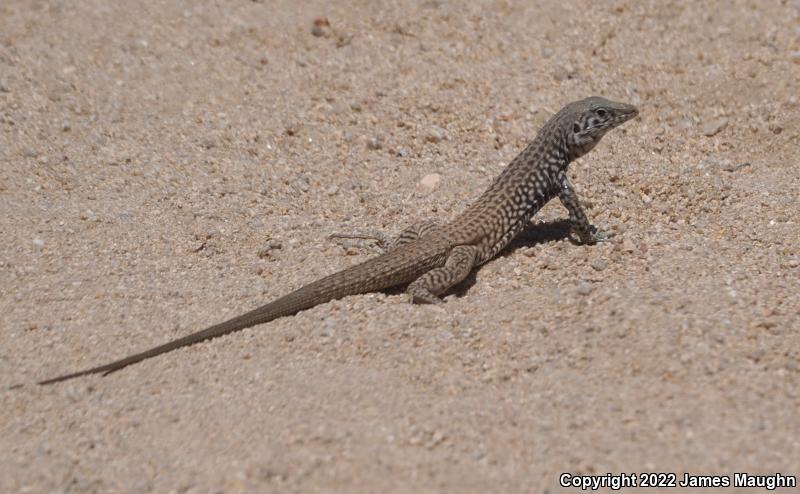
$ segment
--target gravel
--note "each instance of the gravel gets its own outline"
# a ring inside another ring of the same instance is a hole
[[[584,2],[308,1],[144,2],[5,0],[0,3],[0,224],[3,235],[0,294],[0,492],[557,492],[560,472],[799,473],[800,342],[798,134],[797,2],[745,2]],[[641,116],[609,134],[568,172],[594,224],[619,236],[594,246],[575,245],[567,237],[566,211],[555,200],[544,208],[524,236],[453,291],[442,306],[410,306],[402,292],[353,296],[117,371],[41,388],[35,381],[136,352],[252,309],[307,283],[376,254],[369,241],[344,249],[326,234],[379,229],[391,235],[424,220],[447,221],[470,204],[562,104],[594,93],[639,105]],[[424,176],[437,175],[427,193],[417,193]]]

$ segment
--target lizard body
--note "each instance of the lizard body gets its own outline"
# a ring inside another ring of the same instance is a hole
[[[568,211],[572,228],[584,244],[608,239],[603,232],[595,230],[589,222],[566,175],[569,163],[592,149],[607,131],[636,116],[639,111],[633,106],[593,96],[569,104],[548,120],[531,143],[515,158],[476,201],[449,223],[441,225],[427,223],[404,231],[389,250],[378,256],[315,281],[258,308],[200,331],[108,364],[42,381],[40,384],[49,384],[88,374],[101,373],[105,375],[137,362],[180,348],[289,315],[329,301],[351,295],[381,290],[399,285],[409,284],[407,291],[413,303],[439,303],[441,294],[464,279],[476,267],[493,258],[518,234],[527,226],[530,218],[554,197],[558,197]]]

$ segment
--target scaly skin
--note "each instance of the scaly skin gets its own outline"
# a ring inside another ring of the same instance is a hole
[[[607,131],[636,116],[639,112],[635,107],[597,97],[591,97],[567,105],[548,121],[533,140],[504,170],[478,200],[448,224],[438,225],[429,223],[404,231],[388,251],[376,257],[318,280],[256,309],[200,331],[108,364],[42,381],[40,384],[49,384],[88,374],[99,373],[105,375],[146,359],[183,347],[296,313],[331,300],[406,284],[411,301],[417,303],[441,303],[439,296],[468,276],[472,269],[492,259],[529,224],[529,219],[556,195],[568,211],[573,230],[584,244],[605,240],[609,237],[591,226],[566,175],[568,164],[592,149]]]

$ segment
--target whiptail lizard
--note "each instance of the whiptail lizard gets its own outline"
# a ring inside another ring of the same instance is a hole
[[[405,230],[386,253],[313,282],[256,309],[200,331],[108,364],[46,380],[39,384],[48,384],[92,373],[108,374],[140,361],[183,347],[296,313],[329,301],[351,295],[381,290],[398,285],[408,284],[407,292],[414,303],[441,303],[440,295],[467,277],[473,268],[490,260],[527,226],[530,218],[557,195],[568,211],[572,228],[583,244],[607,240],[607,235],[591,226],[567,177],[568,164],[592,149],[606,132],[639,114],[636,107],[598,97],[590,97],[567,105],[547,121],[535,138],[504,170],[478,199],[450,223],[442,225],[428,223]]]

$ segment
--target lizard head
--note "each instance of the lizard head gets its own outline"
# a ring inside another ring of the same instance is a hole
[[[593,149],[607,131],[616,127],[638,115],[638,109],[634,106],[623,103],[614,102],[601,97],[594,96],[570,104],[563,108],[559,119],[567,133],[566,140],[569,152],[573,159],[579,157]]]

